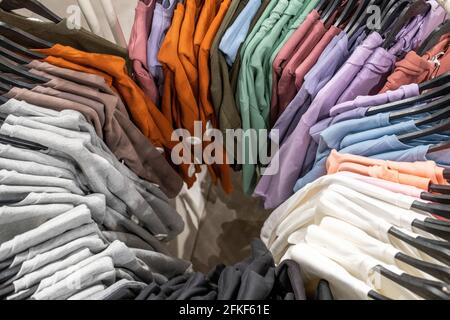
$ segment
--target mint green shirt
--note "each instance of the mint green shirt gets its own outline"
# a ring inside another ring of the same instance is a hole
[[[260,111],[258,107],[253,77],[250,64],[257,47],[271,29],[281,17],[286,8],[288,7],[289,1],[285,0],[272,0],[253,30],[254,30],[244,45],[246,47],[241,52],[242,60],[239,74],[237,90],[237,100],[240,110],[242,121],[242,127],[245,133],[249,133],[249,129],[256,129],[258,133],[261,129],[267,129],[267,123]],[[258,137],[252,136],[243,141],[242,152],[245,160],[243,166],[243,190],[248,194],[252,194],[257,181],[257,174],[258,146]]]
[[[251,101],[256,104],[267,125],[269,122],[271,90],[271,86],[269,89],[268,79],[267,75],[272,73],[270,61],[271,54],[274,46],[278,41],[283,32],[290,24],[291,20],[293,20],[303,5],[303,0],[290,0],[288,5],[279,17],[277,22],[267,29],[264,37],[256,47],[252,56],[250,64],[250,70],[251,76],[254,80],[255,101]]]

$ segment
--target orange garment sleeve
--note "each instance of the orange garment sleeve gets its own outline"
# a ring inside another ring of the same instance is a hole
[[[99,70],[104,73],[110,75],[113,80],[113,85],[118,91],[123,98],[126,104],[134,122],[145,136],[157,147],[164,147],[168,150],[172,150],[178,142],[171,141],[172,134],[174,130],[169,122],[154,104],[128,75],[125,66],[125,60],[119,57],[101,54],[86,53],[73,48],[57,44],[49,49],[39,49],[37,51],[50,56],[54,56],[62,58],[70,62],[90,68]],[[195,180],[195,176],[190,178],[188,165],[180,165],[179,168],[180,173],[184,180],[191,186]]]
[[[200,90],[199,94],[200,106],[200,111],[202,112],[205,122],[211,121],[214,127],[217,127],[216,119],[214,115],[214,107],[212,106],[210,94],[210,80],[209,57],[212,44],[220,26],[231,4],[231,0],[224,0],[220,6],[220,8],[217,14],[209,28],[200,46],[198,62],[199,68],[199,82]]]
[[[209,87],[210,83],[209,56],[211,47],[217,32],[231,4],[231,0],[224,0],[221,4],[217,14],[212,21],[200,45],[198,56],[199,78],[199,107],[202,119],[205,126],[208,122],[212,123],[213,127],[217,128],[217,122],[214,113],[214,109],[211,102]],[[226,161],[226,153],[224,148],[222,153],[216,156],[225,160],[225,164],[221,165],[214,165],[215,174],[220,177],[223,189],[228,192],[231,192],[232,188],[232,184],[230,178],[230,169]]]
[[[194,51],[194,37],[197,14],[201,7],[197,4],[197,0],[186,0],[186,10],[180,32],[178,48],[178,54],[189,81],[189,83],[196,98],[198,97],[198,74],[197,57]]]
[[[355,173],[361,175],[372,177],[405,185],[413,186],[428,192],[431,183],[431,179],[427,178],[410,175],[406,174],[381,166],[366,166],[358,164],[345,162],[340,164],[337,168],[337,172],[350,172]]]
[[[448,183],[444,177],[444,169],[440,167],[433,161],[427,161],[410,163],[404,162],[386,161],[348,154],[342,154],[334,150],[333,150],[327,160],[327,173],[332,174],[338,172],[340,165],[344,163],[352,163],[368,167],[375,166],[385,167],[403,174],[430,179],[433,184],[448,185]]]
[[[199,53],[201,44],[207,33],[209,28],[217,14],[222,0],[206,0],[204,3],[198,19],[195,31],[194,38],[194,49],[195,55],[197,58]]]

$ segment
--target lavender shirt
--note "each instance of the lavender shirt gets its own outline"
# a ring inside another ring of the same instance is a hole
[[[310,128],[323,118],[328,117],[330,109],[334,106],[343,92],[349,85],[375,50],[383,43],[383,39],[378,33],[374,32],[368,36],[360,46],[358,46],[348,60],[336,74],[317,95],[309,108],[302,117],[299,123],[293,133],[281,147],[271,164],[269,170],[275,175],[263,175],[254,194],[261,197],[265,200],[265,208],[274,208],[278,206],[288,199],[293,193],[294,186],[302,171],[303,166],[305,165],[306,154],[311,144],[316,144],[312,140],[309,134]]]
[[[317,63],[305,77],[305,81],[301,89],[293,100],[278,119],[272,130],[271,135],[272,139],[275,135],[279,135],[281,144],[285,141],[293,131],[314,98],[320,90],[332,77],[336,71],[345,61],[349,57],[348,46],[348,39],[344,31],[342,32],[332,40],[320,57]],[[330,61],[330,57],[334,57]]]
[[[388,50],[381,47],[376,49],[372,55],[367,61],[363,68],[354,79],[351,84],[340,97],[338,103],[352,100],[360,95],[370,95],[378,93],[381,90],[385,83],[387,78],[394,68],[396,61],[404,56],[408,52],[414,49],[417,42],[418,33],[425,19],[423,16],[416,16],[409,24],[400,31],[396,37],[396,41],[392,48]]]
[[[311,136],[315,142],[319,143],[320,135],[325,129],[334,124],[348,120],[363,117],[368,109],[373,106],[378,106],[384,104],[401,100],[417,96],[421,93],[417,84],[409,84],[403,86],[396,90],[391,91],[372,96],[358,96],[353,100],[338,104],[330,110],[330,117],[319,122],[311,128],[310,133]]]
[[[162,89],[164,81],[162,66],[157,57],[161,46],[171,22],[174,11],[175,5],[178,2],[174,0],[163,0],[162,3],[157,2],[154,10],[151,30],[147,44],[147,61],[149,72],[153,77],[159,89],[161,96],[162,94]]]

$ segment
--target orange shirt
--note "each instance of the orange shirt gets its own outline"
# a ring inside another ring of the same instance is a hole
[[[178,53],[181,43],[182,26],[185,20],[194,18],[194,7],[190,8],[191,11],[186,18],[188,9],[182,4],[178,3],[173,17],[171,26],[168,31],[159,53],[158,58],[163,65],[165,76],[164,91],[162,101],[162,112],[175,128],[183,128],[188,130],[192,136],[195,134],[194,125],[194,121],[203,121],[203,134],[206,129],[206,122],[202,120],[199,110],[197,99],[190,84],[191,83],[186,70]],[[225,191],[231,192],[232,188],[229,176],[228,165],[219,166],[213,165],[207,167],[214,183],[220,178]],[[200,168],[196,166],[196,173],[200,172]],[[192,7],[194,2],[189,2]],[[205,148],[209,143],[204,143]],[[188,57],[184,57],[186,62]]]
[[[199,53],[201,44],[207,33],[209,28],[217,14],[221,1],[222,0],[206,0],[204,3],[198,19],[195,31],[194,38],[194,49],[195,55],[197,58]]]
[[[49,49],[38,49],[37,51],[47,55],[61,58],[73,64],[66,64],[63,66],[72,69],[97,74],[101,72],[111,76],[112,83],[124,100],[131,115],[134,122],[145,136],[157,147],[163,147],[167,150],[171,150],[176,146],[177,142],[171,141],[172,134],[174,130],[172,126],[162,113],[129,76],[126,71],[124,59],[116,56],[107,55],[82,52],[73,48],[57,44]],[[188,165],[179,165],[180,174],[190,187],[195,181],[195,176],[190,178]],[[55,62],[54,58],[49,57],[44,61],[49,62]],[[81,70],[80,66],[87,67]]]
[[[189,80],[189,82],[195,97],[198,97],[198,74],[197,57],[194,50],[194,35],[196,24],[197,14],[201,8],[201,4],[197,4],[197,0],[186,0],[186,9],[180,32],[178,51],[179,58],[183,66]]]
[[[412,163],[404,162],[387,161],[340,153],[335,150],[333,150],[327,160],[327,170],[328,174],[333,174],[342,171],[348,171],[392,181],[390,177],[398,177],[396,182],[415,186],[423,189],[426,183],[422,180],[413,177],[429,179],[433,184],[448,185],[447,181],[444,177],[444,169],[440,167],[433,161],[416,162]],[[429,190],[427,185],[425,190]]]
[[[178,56],[178,48],[180,31],[185,11],[184,4],[178,3],[172,21],[172,23],[162,44],[158,57],[159,60],[163,66],[173,72],[173,82],[169,98],[169,89],[165,90],[163,98],[163,107],[164,113],[166,116],[169,108],[168,104],[171,100],[172,118],[174,114],[178,114],[181,120],[171,124],[176,128],[182,128],[187,129],[193,136],[194,132],[194,122],[202,120],[200,118],[197,102],[182,64]],[[179,109],[174,102],[174,96],[180,105]]]
[[[223,20],[231,4],[231,0],[224,0],[220,6],[219,10],[211,24],[202,42],[201,42],[198,60],[199,70],[199,90],[200,110],[202,113],[205,122],[210,121],[212,122],[214,127],[217,127],[217,122],[214,113],[215,111],[211,101],[210,92],[210,80],[209,57],[211,46]]]
[[[337,168],[337,172],[351,172],[362,175],[376,178],[397,183],[416,187],[425,191],[428,191],[431,183],[431,179],[412,175],[404,174],[397,171],[388,168],[383,166],[366,166],[354,163],[345,162],[340,164]]]

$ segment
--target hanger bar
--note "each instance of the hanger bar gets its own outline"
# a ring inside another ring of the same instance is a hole
[[[55,23],[59,23],[63,20],[57,15],[37,0],[2,0],[0,3],[0,8],[8,12],[19,9],[27,9],[34,13]]]
[[[414,106],[414,105],[437,98],[450,93],[450,79],[447,81],[444,77],[442,81],[446,81],[445,83],[433,90],[422,94],[418,96],[412,97],[398,101],[393,102],[384,104],[383,105],[370,107],[368,111],[366,112],[366,116],[369,116],[390,111],[394,111],[408,107]]]

